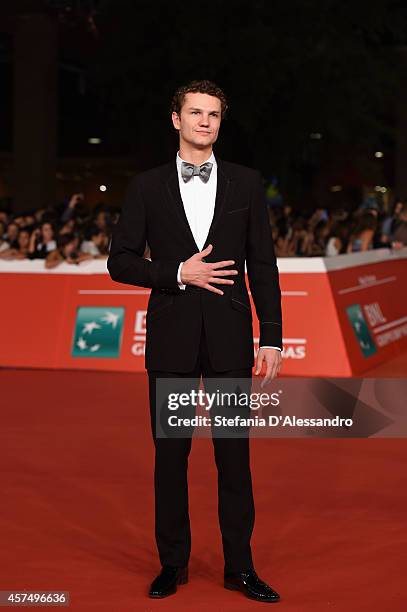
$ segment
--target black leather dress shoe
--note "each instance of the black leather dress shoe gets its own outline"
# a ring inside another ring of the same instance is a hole
[[[280,595],[258,577],[253,568],[252,570],[238,573],[225,573],[224,578],[224,588],[231,590],[238,590],[242,592],[249,598],[270,603],[280,601]]]
[[[188,567],[181,568],[165,565],[162,568],[161,572],[154,580],[151,585],[149,592],[149,596],[153,598],[164,598],[176,592],[178,584],[184,584],[188,582]]]

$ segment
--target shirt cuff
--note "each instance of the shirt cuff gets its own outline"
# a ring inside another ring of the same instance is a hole
[[[266,346],[262,345],[264,346],[260,346],[259,349],[262,348],[272,348],[280,351],[280,353],[282,349],[280,347],[274,346]]]
[[[184,262],[181,262],[179,265],[177,275],[177,279],[178,285],[180,289],[185,290],[186,286],[186,285],[182,283],[181,278],[181,268]]]

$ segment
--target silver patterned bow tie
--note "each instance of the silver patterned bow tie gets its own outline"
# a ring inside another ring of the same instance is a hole
[[[192,176],[199,176],[204,183],[208,182],[211,172],[213,164],[211,162],[207,162],[201,165],[195,165],[186,162],[182,162],[181,171],[181,175],[184,182],[188,182]]]

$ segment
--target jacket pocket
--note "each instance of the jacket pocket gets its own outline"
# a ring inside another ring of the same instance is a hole
[[[231,296],[231,306],[236,310],[238,310],[246,314],[251,317],[252,315],[251,308],[250,304],[247,304],[243,302],[243,298]]]
[[[249,206],[244,206],[246,207],[236,208],[238,209],[229,210],[228,209],[227,214],[230,214],[245,211],[249,209]]]

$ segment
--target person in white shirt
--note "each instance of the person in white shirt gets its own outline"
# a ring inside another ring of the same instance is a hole
[[[155,451],[155,533],[162,570],[150,586],[149,597],[162,598],[175,592],[178,584],[187,583],[191,540],[188,509],[187,467],[192,441],[191,429],[160,435],[159,426],[165,422],[165,403],[156,399],[164,379],[173,379],[176,388],[192,390],[202,374],[206,392],[218,384],[223,390],[233,380],[250,395],[254,357],[251,306],[245,280],[245,265],[260,329],[260,347],[256,359],[255,373],[259,374],[264,363],[266,370],[262,385],[271,381],[280,370],[282,342],[281,290],[261,175],[258,171],[220,159],[212,151],[227,105],[223,92],[211,81],[197,81],[177,90],[172,104],[172,122],[179,135],[179,152],[171,162],[139,174],[130,182],[119,220],[114,229],[107,267],[112,279],[121,283],[151,288],[146,317],[146,343],[145,360],[149,378],[150,412]],[[250,541],[254,523],[254,509],[249,456],[249,435],[241,430],[236,438],[223,430],[222,435],[212,431],[218,478],[219,519],[224,555],[224,588],[243,592],[249,598],[270,602],[279,600],[279,595],[256,575],[252,559]],[[226,407],[218,403],[211,406],[211,417]],[[241,408],[235,403],[227,414],[240,416]],[[193,415],[195,408],[191,402],[181,414]],[[147,241],[152,259],[143,258]],[[250,407],[243,412],[249,417]]]
[[[96,226],[89,228],[87,235],[87,239],[82,241],[80,248],[81,252],[89,254],[96,258],[108,257],[102,252],[104,246],[106,242],[106,236],[104,232]]]
[[[184,182],[181,175],[182,162],[187,162],[181,158],[179,150],[176,159],[180,190],[185,212],[196,243],[202,252],[212,221],[214,212],[215,204],[217,181],[217,165],[215,156],[212,152],[209,158],[201,164],[212,163],[212,169],[208,180],[205,184],[198,176],[192,176],[188,182]],[[263,350],[259,350],[258,365],[256,369],[256,375],[260,370],[263,359],[267,366],[266,381],[269,379],[275,358],[278,357],[275,353]],[[180,263],[178,270],[177,279],[179,287],[184,291],[186,287],[180,278],[184,261]],[[263,345],[259,349],[272,349],[282,352],[280,347]],[[282,363],[277,359],[277,363]]]

